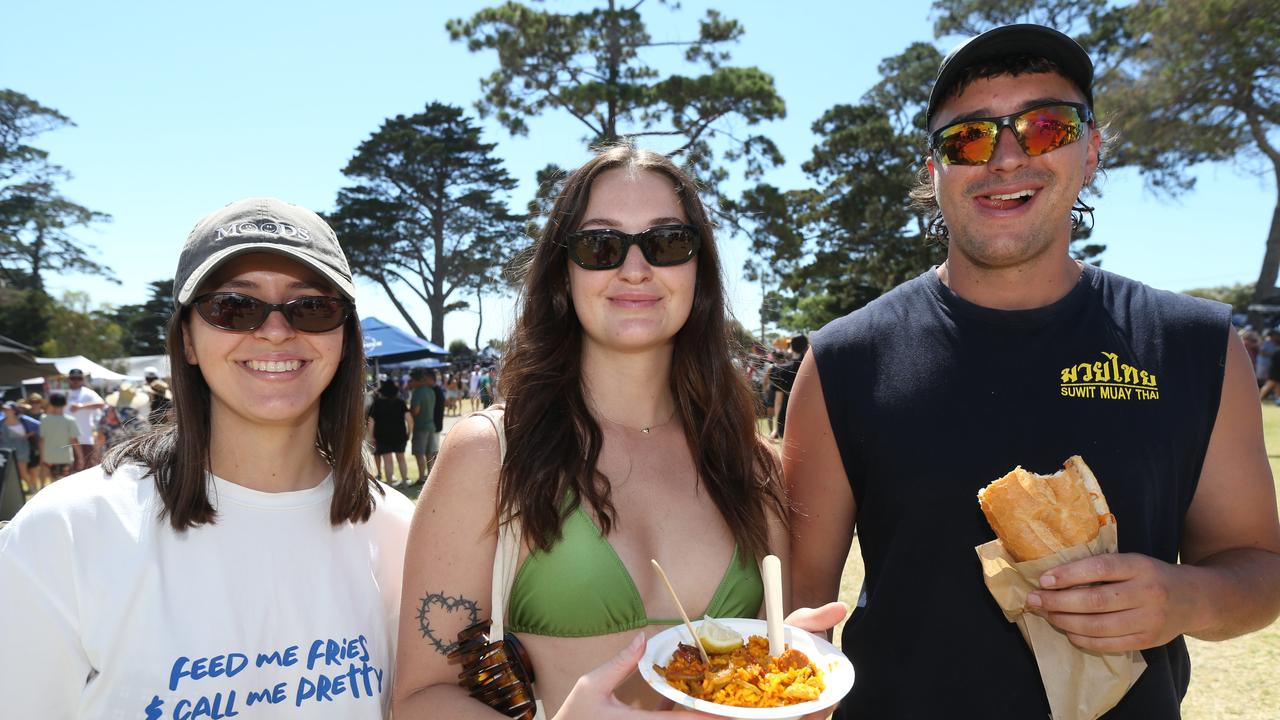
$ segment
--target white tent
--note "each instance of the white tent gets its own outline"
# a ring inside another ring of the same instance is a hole
[[[126,374],[131,377],[142,378],[147,367],[155,367],[160,378],[166,378],[171,375],[168,355],[160,355],[151,355],[115,358],[108,358],[103,361],[117,367],[123,367]]]
[[[81,355],[56,358],[36,358],[37,362],[53,364],[57,368],[59,373],[65,375],[72,369],[79,369],[89,377],[91,382],[96,381],[119,382],[127,380],[137,382],[143,380],[141,375],[137,376],[125,375],[115,372]],[[36,378],[23,382],[36,383],[42,382],[43,378]]]

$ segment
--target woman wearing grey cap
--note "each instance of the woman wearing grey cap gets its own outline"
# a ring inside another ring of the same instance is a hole
[[[308,210],[272,199],[257,198],[233,203],[200,221],[183,247],[175,280],[176,307],[167,329],[175,421],[113,448],[101,466],[68,478],[30,502],[0,536],[0,594],[7,607],[0,615],[0,692],[7,716],[38,718],[140,717],[381,718],[388,711],[403,554],[412,503],[370,478],[362,437],[364,360],[350,271],[332,230]]]

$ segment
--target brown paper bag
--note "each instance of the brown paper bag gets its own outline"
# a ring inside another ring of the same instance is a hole
[[[1099,554],[1116,552],[1118,547],[1116,524],[1112,521],[1102,527],[1097,537],[1089,543],[1068,548],[1041,559],[1018,563],[1007,553],[998,539],[975,548],[983,567],[985,583],[1010,622],[1016,623],[1022,635],[1034,653],[1049,703],[1053,720],[1094,720],[1116,705],[1145,669],[1147,664],[1139,651],[1114,654],[1101,654],[1082,650],[1071,644],[1066,635],[1049,624],[1047,620],[1028,611],[1026,604],[1027,593],[1040,588],[1038,580],[1044,572],[1059,565]]]

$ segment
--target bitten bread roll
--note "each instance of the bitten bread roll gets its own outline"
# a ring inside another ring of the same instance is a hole
[[[1062,470],[1052,475],[1038,475],[1018,467],[978,492],[978,498],[982,511],[1007,552],[1018,562],[1035,560],[1062,549],[1086,543],[1094,539],[1110,515],[1106,502],[1096,478],[1080,456],[1073,456],[1065,462]]]

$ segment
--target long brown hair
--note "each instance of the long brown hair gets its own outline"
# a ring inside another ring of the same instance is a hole
[[[525,542],[546,551],[559,538],[562,523],[576,503],[587,502],[606,535],[616,520],[609,481],[596,467],[603,442],[602,433],[587,404],[582,382],[582,328],[569,298],[566,238],[582,220],[594,180],[602,173],[613,168],[657,173],[670,179],[690,224],[699,228],[703,241],[697,260],[695,296],[688,320],[675,336],[670,384],[687,442],[693,453],[698,475],[745,556],[759,558],[768,553],[768,514],[784,518],[785,502],[777,459],[755,428],[755,401],[745,378],[734,366],[719,262],[712,227],[693,180],[664,155],[623,145],[606,148],[564,180],[544,229],[519,269],[524,276],[516,322],[499,381],[506,404],[507,455],[499,477],[498,500],[499,517],[519,517]]]
[[[178,532],[216,521],[216,513],[208,497],[209,450],[211,391],[199,367],[186,362],[184,340],[191,311],[187,306],[173,313],[167,325],[167,352],[170,362],[175,423],[157,427],[112,449],[103,460],[103,472],[110,474],[127,461],[142,464],[152,476],[163,505],[160,512]],[[334,472],[334,492],[330,507],[331,524],[368,521],[374,506],[373,492],[384,493],[369,474],[369,461],[364,443],[363,390],[365,361],[361,329],[354,310],[344,326],[343,355],[332,380],[321,394],[316,446]]]

